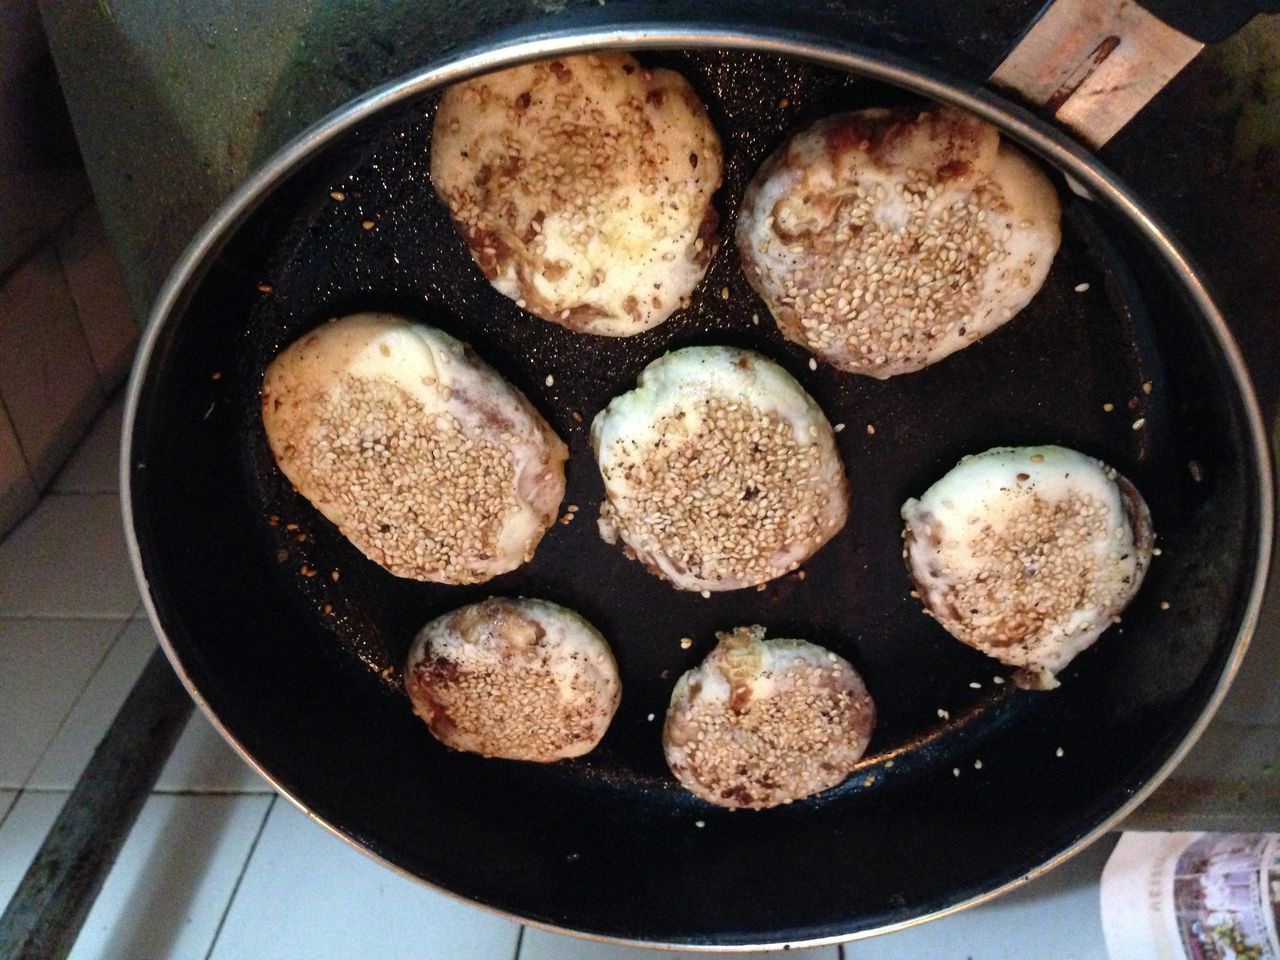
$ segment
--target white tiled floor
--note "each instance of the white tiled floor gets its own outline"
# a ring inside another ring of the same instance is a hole
[[[455,960],[490,960],[513,957],[519,933],[518,925],[456,902],[389,871],[327,833],[283,800],[276,800],[211,955],[213,960],[236,960],[252,956],[322,960],[375,955],[381,960],[436,958]]]
[[[123,621],[64,619],[0,619],[0,728],[0,787],[23,787],[35,767],[109,649],[124,627]]]
[[[96,900],[70,956],[71,960],[131,960],[138,957],[202,960],[206,956],[273,798],[260,795],[230,796],[153,796],[147,801],[107,881]],[[247,951],[239,956],[273,956],[270,952]]]
[[[117,495],[107,494],[50,494],[0,545],[0,617],[50,617],[127,618],[137,609],[139,598],[127,557]]]
[[[18,795],[0,826],[0,903],[7,904],[61,808],[67,796],[65,792],[50,793],[24,793]]]

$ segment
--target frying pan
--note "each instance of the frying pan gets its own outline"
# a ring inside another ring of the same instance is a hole
[[[1237,668],[1257,615],[1272,537],[1271,476],[1258,409],[1228,328],[1185,257],[1127,189],[1068,137],[998,97],[856,46],[784,30],[638,24],[551,31],[476,48],[371,93],[322,121],[271,160],[223,206],[184,254],[159,299],[129,388],[122,473],[130,548],[150,616],[180,677],[229,742],[286,796],[328,829],[394,869],[459,897],[537,925],[618,941],[700,948],[772,948],[833,942],[899,928],[988,898],[1054,866],[1118,822],[1166,776],[1206,725]],[[879,383],[819,367],[781,338],[742,276],[732,242],[724,243],[687,311],[643,335],[620,340],[582,336],[529,317],[489,287],[470,260],[427,178],[430,122],[440,88],[527,59],[616,47],[684,72],[703,97],[725,146],[725,183],[716,200],[729,237],[745,181],[786,134],[829,112],[874,104],[949,101],[988,119],[1050,169],[1064,203],[1064,242],[1044,289],[1021,315],[981,342],[922,372]],[[396,579],[365,560],[294,491],[272,463],[259,418],[261,373],[279,349],[326,318],[359,309],[392,309],[458,335],[526,394],[571,447],[566,503],[580,506],[576,521],[552,527],[530,564],[478,587],[446,587]],[[593,521],[602,493],[586,439],[591,417],[663,351],[694,343],[748,344],[781,362],[845,429],[837,439],[854,490],[849,525],[797,575],[708,599],[675,591],[599,540]],[[1163,551],[1122,622],[1072,664],[1052,694],[1016,690],[998,664],[956,642],[921,613],[902,563],[898,508],[967,454],[999,444],[1062,443],[1101,457],[1131,478],[1149,501]],[[675,678],[707,655],[717,630],[753,623],[829,646],[854,662],[876,698],[881,719],[863,766],[838,789],[758,814],[714,809],[677,788],[662,764],[660,723]],[[549,766],[490,760],[445,751],[410,712],[398,671],[414,632],[432,616],[488,595],[538,595],[581,611],[611,640],[623,678],[623,703],[601,747],[584,758]]]

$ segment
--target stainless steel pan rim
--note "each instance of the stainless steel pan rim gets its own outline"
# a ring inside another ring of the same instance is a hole
[[[1165,780],[1199,738],[1220,705],[1240,665],[1258,620],[1271,555],[1274,524],[1274,483],[1266,430],[1243,358],[1222,315],[1183,253],[1161,224],[1144,211],[1132,193],[1087,150],[1044,121],[984,89],[855,44],[809,34],[763,27],[735,28],[702,23],[675,25],[637,21],[622,25],[562,28],[472,48],[373,90],[319,120],[274,155],[219,207],[181,255],[157,298],[143,334],[127,390],[120,467],[121,502],[129,555],[151,624],[169,660],[196,703],[241,758],[314,822],[387,868],[449,896],[520,922],[555,932],[632,946],[704,951],[761,951],[823,946],[897,931],[971,907],[1015,888],[1062,863],[1117,826]],[[1204,711],[1158,772],[1106,820],[1067,849],[1009,883],[927,915],[851,934],[800,941],[726,945],[665,943],[604,937],[525,919],[455,895],[408,872],[365,848],[359,841],[320,819],[272,778],[218,720],[188,676],[160,622],[147,583],[134,524],[131,484],[133,428],[143,381],[161,329],[230,235],[283,178],[334,139],[381,110],[466,78],[535,59],[609,48],[629,49],[716,48],[756,51],[806,60],[891,84],[979,115],[1070,177],[1074,185],[1133,224],[1178,277],[1222,350],[1246,415],[1260,503],[1255,570],[1232,653]]]

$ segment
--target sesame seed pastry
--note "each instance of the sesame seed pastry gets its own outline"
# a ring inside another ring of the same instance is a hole
[[[708,593],[758,585],[796,569],[841,529],[847,518],[849,490],[830,424],[817,404],[783,368],[758,353],[729,347],[689,347],[666,354],[644,369],[635,389],[614,398],[592,423],[592,442],[607,494],[598,520],[602,538],[612,544],[621,539],[630,554],[678,588]]]
[[[530,561],[544,532],[554,521],[564,493],[567,448],[524,396],[459,341],[438,330],[389,314],[365,313],[329,321],[290,345],[268,366],[263,383],[263,422],[275,461],[294,486],[364,554],[397,576],[449,584],[480,583]]]
[[[628,337],[661,323],[683,305],[704,274],[717,245],[718,216],[710,200],[721,182],[722,149],[703,104],[685,79],[671,70],[642,68],[629,54],[617,52],[565,57],[522,65],[451,86],[442,95],[432,133],[431,177],[480,269],[496,289],[539,317],[585,333]]]
[[[824,119],[790,139],[764,163],[744,193],[735,237],[747,278],[769,308],[783,334],[840,370],[882,379],[923,369],[992,332],[1025,307],[1043,284],[1060,242],[1060,206],[1051,182],[1022,152],[1002,141],[995,126],[949,106],[920,110],[871,108]]]
[[[796,639],[764,639],[765,628],[753,625],[718,634],[719,644],[700,666],[684,674],[675,685],[664,726],[663,743],[668,765],[683,787],[710,803],[733,808],[768,808],[810,796],[843,782],[866,751],[875,723],[875,707],[860,676],[846,660],[816,644]]]
[[[423,627],[412,645],[405,671],[405,684],[414,709],[441,743],[454,749],[508,759],[544,762],[579,756],[593,749],[604,735],[620,701],[621,686],[615,661],[606,641],[594,627],[575,612],[545,600],[491,598],[441,616]]]
[[[904,555],[926,611],[959,640],[1019,670],[1014,680],[1029,688],[1050,689],[1059,685],[1054,675],[1099,638],[1136,594],[1153,554],[1154,538],[1149,511],[1140,494],[1126,478],[1096,459],[1059,446],[997,448],[965,458],[917,499],[906,500],[901,512],[906,523]]]

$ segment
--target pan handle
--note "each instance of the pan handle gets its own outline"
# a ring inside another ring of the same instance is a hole
[[[1013,90],[1073,130],[1094,147],[1102,146],[1210,42],[1227,38],[1259,13],[1280,13],[1280,0],[1141,0],[1052,0],[992,74],[991,83]]]

